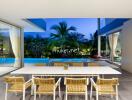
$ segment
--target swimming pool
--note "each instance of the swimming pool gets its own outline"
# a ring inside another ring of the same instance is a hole
[[[31,64],[42,63],[46,63],[59,62],[90,62],[94,61],[94,59],[88,58],[24,58],[24,63]],[[15,58],[0,58],[0,64],[5,64],[14,63],[15,62]]]

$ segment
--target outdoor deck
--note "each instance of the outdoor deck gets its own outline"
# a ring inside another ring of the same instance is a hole
[[[131,100],[132,96],[131,94],[132,92],[132,74],[131,74],[127,72],[123,71],[123,74],[119,76],[120,81],[119,90],[119,100]],[[3,81],[3,77],[1,77],[0,80],[0,100],[4,100],[5,86],[4,82]],[[8,96],[8,100],[20,100],[22,99],[22,95],[15,96],[17,95],[10,93]],[[68,100],[85,100],[84,96],[70,96],[69,95]],[[62,98],[59,98],[57,95],[56,100],[65,100],[64,91],[64,87],[63,84],[61,88],[62,92]],[[37,100],[52,100],[52,96],[41,96],[41,98],[37,98]],[[103,97],[99,97],[99,100],[112,100],[109,96],[105,96]],[[33,100],[33,96],[29,95],[29,93],[27,93],[26,98],[26,100]],[[107,76],[110,77],[115,77],[113,76]],[[94,96],[93,99],[94,100],[95,100]]]

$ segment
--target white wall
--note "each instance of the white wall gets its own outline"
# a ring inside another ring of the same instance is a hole
[[[126,23],[124,23],[121,33],[121,38],[122,52],[122,67],[123,69],[132,73],[132,20],[127,21]]]

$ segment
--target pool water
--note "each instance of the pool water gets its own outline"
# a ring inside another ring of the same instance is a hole
[[[89,62],[93,61],[93,59],[87,58],[54,58],[56,59],[51,59],[48,61],[53,62]]]
[[[45,63],[58,62],[90,62],[94,60],[95,59],[87,58],[24,58],[24,63],[31,64],[41,63]],[[0,58],[0,64],[5,64],[14,63],[15,62],[15,58]]]

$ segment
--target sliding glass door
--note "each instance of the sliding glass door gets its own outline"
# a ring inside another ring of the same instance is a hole
[[[114,62],[121,62],[121,49],[120,36],[120,32],[116,32],[116,33],[111,34],[107,37],[109,37],[109,41],[110,53],[110,59]]]
[[[21,67],[22,63],[21,45],[21,28],[17,27],[7,23],[5,23],[1,21],[0,22],[0,67],[6,66],[9,67]]]

